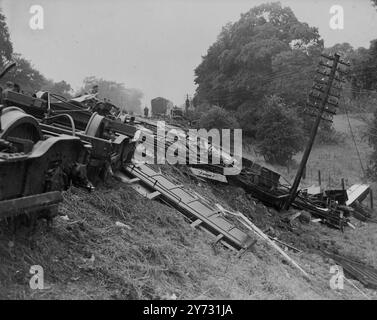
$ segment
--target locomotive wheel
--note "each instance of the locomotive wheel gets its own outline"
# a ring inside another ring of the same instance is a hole
[[[93,113],[90,119],[89,120],[85,130],[85,134],[89,136],[102,138],[103,136],[105,123],[104,122],[104,117],[99,115],[98,113]]]
[[[121,160],[121,166],[122,166],[126,164],[131,163],[132,158],[134,154],[136,147],[136,143],[130,141],[123,149]]]
[[[16,107],[8,107],[3,109],[0,121],[1,121],[1,125],[2,131],[0,134],[0,138],[5,140],[8,138],[19,138],[29,140],[35,143],[42,139],[43,135],[40,128],[37,120],[33,117],[27,114],[22,110]]]
[[[27,114],[19,108],[15,107],[8,107],[3,109],[0,119],[2,131],[0,133],[0,138],[6,140],[11,140],[11,138],[18,138],[31,141],[34,144],[41,140],[43,136],[37,120],[33,117]],[[21,214],[11,218],[5,219],[16,229],[23,225],[34,228],[36,223],[36,220],[41,217],[46,218],[47,221],[51,221],[51,218],[57,214],[57,206],[54,207],[41,209],[39,210]]]
[[[85,132],[86,135],[99,138],[106,139],[104,136],[105,122],[105,117],[102,116],[95,112],[92,115],[88,122]],[[97,184],[97,180],[105,182],[111,175],[111,171],[110,164],[104,163],[98,168],[89,168],[88,175],[91,181]]]

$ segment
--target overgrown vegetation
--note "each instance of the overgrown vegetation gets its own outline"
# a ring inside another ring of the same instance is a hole
[[[311,82],[311,76],[306,75],[313,72],[314,62],[323,49],[323,41],[320,37],[318,30],[298,21],[290,7],[282,7],[280,3],[271,3],[258,6],[241,15],[241,19],[232,24],[228,24],[224,27],[217,40],[208,50],[201,63],[195,70],[195,81],[198,85],[197,91],[199,100],[208,101],[231,110],[236,110],[248,103],[255,104],[255,101],[261,101],[265,95],[270,93],[274,87],[281,86],[280,93],[285,95],[285,99],[297,103],[304,102],[306,98],[305,93]],[[290,74],[289,81],[284,81],[276,76],[283,73]],[[298,90],[300,85],[303,90]]]
[[[90,76],[85,78],[83,82],[83,87],[75,94],[81,94],[89,92],[94,85],[98,85],[98,94],[99,98],[104,99],[104,98],[119,107],[123,110],[128,112],[132,112],[138,114],[142,114],[141,105],[141,100],[143,97],[143,93],[138,89],[130,88],[126,88],[123,83],[118,83],[114,81],[110,81],[100,78],[94,76]]]
[[[298,117],[293,110],[287,107],[282,99],[276,96],[271,96],[265,98],[265,107],[256,126],[256,139],[260,153],[264,156],[265,160],[270,163],[274,163],[285,164],[292,159],[292,156],[303,149],[304,142],[302,126]]]
[[[215,43],[210,46],[202,61],[195,71],[195,82],[199,85],[193,102],[199,109],[203,104],[219,106],[232,113],[237,119],[245,135],[257,141],[264,154],[278,152],[279,148],[291,149],[286,156],[266,156],[268,161],[284,164],[291,154],[302,149],[296,145],[292,148],[289,139],[272,139],[266,137],[265,142],[273,145],[263,146],[261,141],[267,126],[258,125],[264,112],[268,107],[266,103],[266,96],[273,94],[281,99],[274,111],[280,114],[288,114],[295,122],[296,131],[308,136],[314,119],[302,112],[311,88],[321,53],[331,54],[338,52],[344,60],[352,62],[342,94],[345,99],[340,101],[339,113],[344,113],[344,103],[352,112],[363,112],[373,109],[375,100],[377,65],[377,40],[372,41],[369,49],[363,48],[354,49],[349,43],[337,44],[329,48],[324,48],[323,42],[317,28],[311,27],[306,22],[300,22],[289,7],[284,7],[278,2],[260,5],[241,15],[239,20],[224,26]],[[320,144],[336,144],[342,142],[342,137],[336,134],[330,123],[322,122],[316,142]],[[284,132],[286,128],[283,121],[270,124],[279,132]],[[271,117],[268,121],[275,121]]]
[[[237,120],[231,113],[220,107],[215,106],[206,112],[201,115],[199,122],[199,127],[204,128],[209,130],[213,128],[221,129],[236,128],[240,127]]]

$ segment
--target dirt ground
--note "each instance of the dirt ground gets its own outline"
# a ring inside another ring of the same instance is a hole
[[[0,228],[0,299],[376,299],[376,292],[365,288],[356,280],[345,281],[344,290],[331,290],[329,282],[331,277],[330,268],[335,263],[330,259],[323,257],[320,250],[325,249],[350,255],[377,268],[377,225],[352,221],[356,226],[355,230],[347,228],[344,233],[317,223],[304,223],[297,219],[291,224],[282,221],[281,213],[268,209],[237,187],[192,180],[184,174],[184,170],[162,168],[170,175],[214,203],[219,203],[232,210],[239,210],[249,217],[258,227],[301,250],[300,254],[289,249],[288,254],[304,269],[309,273],[309,279],[305,278],[262,240],[256,238],[257,242],[253,248],[240,257],[220,245],[212,246],[213,239],[204,232],[192,228],[178,211],[156,201],[144,198],[127,185],[114,180],[92,193],[73,188],[64,193],[64,201],[59,210],[60,215],[50,227],[41,221],[33,233],[26,229],[21,229],[14,233],[9,226],[2,224]],[[29,268],[35,264],[44,268],[45,286],[44,290],[31,290],[29,283],[31,276]],[[315,148],[311,162],[319,151]],[[358,173],[351,178],[356,182]]]

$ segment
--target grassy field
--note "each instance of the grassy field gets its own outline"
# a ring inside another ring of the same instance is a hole
[[[321,171],[322,180],[325,186],[334,187],[341,187],[340,179],[343,178],[348,186],[365,180],[363,172],[355,145],[352,138],[346,115],[338,115],[334,117],[334,127],[336,131],[344,135],[344,141],[338,145],[325,146],[321,145],[314,148],[309,160],[307,168],[307,178],[305,182],[309,184],[314,182],[318,183],[318,170]],[[365,169],[369,162],[369,157],[372,151],[371,147],[368,145],[367,140],[364,135],[367,129],[366,124],[355,115],[350,115],[350,121],[352,130],[360,157],[363,168]],[[295,157],[297,161],[301,161],[301,153]]]
[[[346,282],[344,290],[330,290],[329,281],[332,276],[329,271],[334,262],[322,256],[318,250],[329,249],[348,254],[377,267],[377,226],[354,221],[357,230],[347,229],[345,233],[315,223],[305,224],[296,219],[292,225],[281,222],[281,214],[258,203],[241,189],[231,186],[195,181],[184,175],[184,170],[161,168],[185,186],[204,196],[213,203],[219,203],[229,209],[241,211],[263,230],[269,229],[274,236],[300,249],[302,253],[288,252],[310,275],[310,279],[305,279],[262,240],[240,258],[233,252],[219,245],[213,246],[211,237],[202,231],[192,229],[179,212],[161,203],[143,198],[127,185],[114,180],[91,194],[76,188],[64,193],[64,201],[60,208],[61,217],[57,217],[50,228],[41,222],[33,235],[26,230],[18,230],[15,234],[4,224],[0,228],[0,298],[5,299],[355,299],[376,298],[376,292],[365,288],[356,281]],[[362,181],[351,140],[344,144],[338,147],[315,147],[309,164],[314,170],[319,167],[325,171],[328,167],[320,155],[326,150],[339,158],[333,165],[341,171],[339,177],[348,177],[350,182]],[[29,286],[31,265],[42,265],[45,273],[45,290],[31,290]],[[346,132],[345,120],[339,116],[335,123],[337,130]],[[367,145],[359,141],[364,161],[369,151]],[[361,135],[363,124],[354,118],[353,125],[359,126],[357,134]],[[362,292],[355,289],[353,285],[357,286]]]

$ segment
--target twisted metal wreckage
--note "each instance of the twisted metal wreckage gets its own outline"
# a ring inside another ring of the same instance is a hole
[[[235,223],[227,218],[229,211],[212,204],[208,200],[177,183],[150,165],[134,163],[133,156],[138,143],[143,143],[138,139],[141,132],[152,137],[153,148],[157,147],[158,141],[156,137],[157,127],[155,122],[142,118],[135,119],[121,116],[117,107],[105,101],[100,101],[92,94],[69,100],[55,94],[43,92],[30,96],[9,90],[3,90],[0,108],[0,220],[16,220],[21,217],[30,223],[42,218],[50,219],[57,215],[58,204],[63,200],[61,192],[73,184],[91,191],[100,182],[112,175],[121,181],[128,183],[136,190],[151,199],[158,199],[174,207],[184,215],[193,227],[201,228],[215,237],[215,243],[219,242],[232,249],[243,252],[256,243],[250,232],[268,241],[281,244],[286,247],[291,247],[279,241],[270,239],[247,218],[240,213],[235,214],[241,223]],[[326,57],[331,63],[319,63],[326,69],[330,69],[330,73],[319,71],[321,78],[315,80],[315,92],[310,94],[307,106],[311,114],[317,117],[309,144],[305,153],[293,186],[280,183],[281,175],[242,157],[242,167],[237,175],[227,175],[224,167],[238,166],[229,153],[227,160],[217,164],[200,163],[200,156],[196,165],[187,163],[193,175],[223,183],[236,184],[264,204],[280,211],[292,207],[310,212],[312,216],[329,226],[343,230],[345,226],[352,226],[348,218],[352,215],[367,222],[375,220],[371,212],[361,203],[370,192],[369,185],[355,185],[346,190],[297,189],[321,119],[326,119],[324,114],[335,114],[336,99],[341,94],[333,92],[341,89],[332,82],[341,82],[342,71],[337,68],[340,56]],[[307,276],[305,272],[283,252],[284,257]],[[0,78],[16,64],[11,63],[2,71]],[[189,153],[189,145],[185,142],[181,147]],[[166,131],[180,128],[169,126]],[[211,150],[223,150],[217,146]]]

